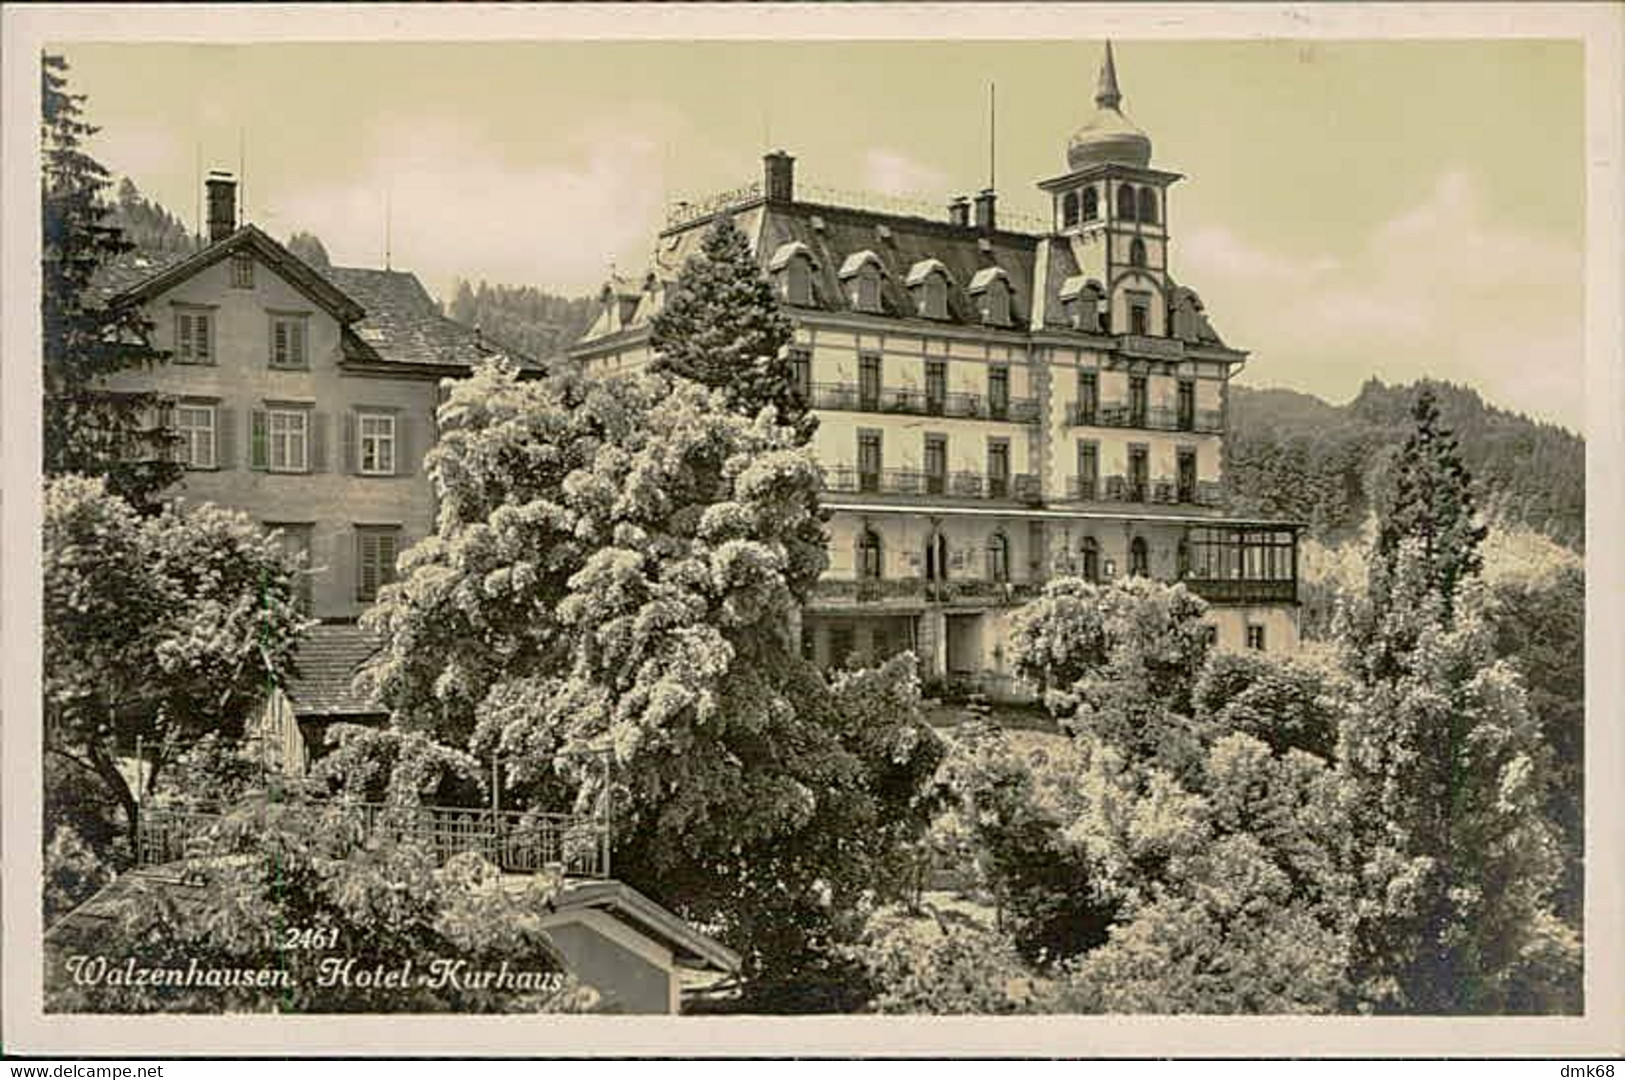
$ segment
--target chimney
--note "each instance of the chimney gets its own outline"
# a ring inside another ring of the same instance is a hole
[[[794,157],[781,150],[777,150],[764,155],[764,192],[767,202],[774,204],[784,204],[792,202],[794,197]]]
[[[970,200],[964,196],[956,196],[948,204],[949,224],[960,227],[968,227],[970,214]]]
[[[976,195],[974,200],[975,210],[975,223],[978,230],[991,233],[995,228],[995,206],[996,194],[992,188],[983,190]]]
[[[212,170],[206,179],[207,199],[207,233],[209,245],[215,244],[229,237],[236,229],[236,181],[230,173]]]

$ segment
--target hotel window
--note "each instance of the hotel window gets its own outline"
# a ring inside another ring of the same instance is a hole
[[[254,260],[252,254],[240,253],[233,256],[231,260],[231,287],[242,289],[252,289],[254,285]]]
[[[789,353],[795,385],[804,403],[810,404],[812,400],[812,351],[805,348],[792,348]]]
[[[212,363],[212,315],[204,312],[178,312],[175,317],[175,337],[174,360],[183,363]]]
[[[1135,537],[1132,541],[1130,547],[1130,564],[1129,571],[1132,576],[1144,577],[1149,575],[1149,560],[1148,547],[1143,537]]]
[[[1098,583],[1100,579],[1100,557],[1098,541],[1092,537],[1084,537],[1081,547],[1083,578],[1092,583]]]
[[[307,332],[308,318],[303,315],[273,315],[271,319],[270,344],[270,362],[273,367],[302,368],[307,367]]]
[[[997,326],[1008,326],[1010,322],[1010,297],[1008,285],[1001,279],[996,279],[988,283],[983,295],[983,320],[985,324]]]
[[[1191,380],[1183,379],[1178,382],[1177,399],[1177,425],[1179,430],[1184,431],[1194,430],[1195,402],[1195,383]]]
[[[1130,185],[1124,184],[1119,186],[1117,193],[1117,217],[1125,221],[1134,221],[1136,216],[1136,206],[1135,189]]]
[[[1098,498],[1098,484],[1099,480],[1098,463],[1098,444],[1092,441],[1080,441],[1077,448],[1078,458],[1077,498],[1085,500],[1094,500]]]
[[[925,436],[924,453],[926,493],[933,495],[940,495],[945,493],[947,485],[947,441],[945,435],[929,434]]]
[[[995,365],[988,368],[988,395],[990,416],[995,419],[1004,419],[1008,416],[1009,402],[1009,369],[1002,365]]]
[[[878,354],[861,354],[859,360],[859,408],[866,411],[878,411],[880,404],[882,383],[881,374],[882,357]]]
[[[396,471],[396,418],[393,414],[375,413],[360,413],[357,417],[359,444],[359,471],[361,475],[376,476],[394,475]]]
[[[876,580],[882,577],[883,563],[883,551],[881,539],[878,533],[871,528],[865,528],[859,536],[858,551],[858,567],[859,577],[866,580]]]
[[[1249,624],[1246,628],[1246,644],[1249,649],[1260,651],[1265,651],[1265,627],[1257,624]]]
[[[948,318],[947,305],[947,285],[946,280],[941,273],[931,273],[920,288],[920,313],[927,318],[941,320]]]
[[[1191,552],[1190,545],[1187,539],[1181,538],[1178,543],[1176,551],[1176,572],[1178,580],[1183,580],[1191,574]]]
[[[400,549],[400,529],[395,527],[356,526],[357,558],[356,598],[360,601],[370,602],[376,599],[381,588],[396,579],[396,564]]]
[[[1096,189],[1092,186],[1084,189],[1082,200],[1082,217],[1084,221],[1094,221],[1099,217],[1098,196]]]
[[[1129,297],[1129,333],[1146,337],[1150,332],[1150,302],[1149,297],[1139,294],[1134,294]]]
[[[1078,375],[1078,410],[1077,423],[1084,425],[1093,425],[1096,421],[1099,400],[1098,377],[1096,373],[1080,371]]]
[[[946,388],[946,361],[930,360],[925,366],[926,400],[927,411],[933,415],[940,415],[944,412],[947,393]]]
[[[1148,388],[1146,376],[1131,376],[1129,380],[1129,402],[1130,422],[1132,426],[1142,428],[1146,426],[1148,410]]]
[[[1153,188],[1145,187],[1139,190],[1138,201],[1138,217],[1142,223],[1155,224],[1158,220],[1157,197]]]
[[[1076,192],[1067,192],[1063,197],[1061,205],[1063,227],[1068,227],[1077,224],[1079,219],[1079,201]]]
[[[998,583],[1008,583],[1010,579],[1010,560],[1008,539],[1003,533],[995,532],[989,538],[987,553],[988,561],[988,577],[990,581]]]
[[[1177,452],[1177,482],[1178,502],[1183,503],[1196,503],[1197,483],[1197,458],[1195,449],[1180,448]]]
[[[1142,240],[1137,237],[1131,241],[1129,261],[1132,267],[1144,268],[1147,264],[1146,246]]]
[[[175,406],[175,429],[180,441],[177,445],[179,462],[189,469],[213,469],[217,467],[216,441],[216,421],[217,411],[215,405],[183,404]]]
[[[810,306],[812,302],[812,282],[810,262],[804,257],[792,257],[785,269],[785,281],[786,299],[789,304],[800,306]]]
[[[307,408],[272,408],[255,411],[253,415],[252,456],[253,467],[274,472],[300,473],[310,471],[310,448],[311,414]]]
[[[988,472],[987,482],[988,486],[987,495],[991,498],[1006,498],[1009,494],[1009,480],[1010,472],[1008,439],[990,439],[987,450]]]
[[[1148,449],[1143,446],[1134,446],[1129,449],[1128,501],[1143,502],[1147,501],[1148,478]]]
[[[877,313],[882,311],[879,272],[872,263],[862,268],[856,276],[856,307],[858,311]]]
[[[882,453],[881,435],[877,432],[861,432],[859,436],[858,457],[859,491],[866,493],[878,493],[881,487]]]
[[[838,668],[845,667],[853,658],[855,650],[854,631],[851,627],[832,627],[829,632],[830,654],[830,666]]]

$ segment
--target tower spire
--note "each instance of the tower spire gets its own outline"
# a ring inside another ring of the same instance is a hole
[[[1118,84],[1111,43],[1108,38],[1105,45],[1105,52],[1100,71],[1095,99],[1096,106],[1102,108],[1118,109],[1122,98]]]

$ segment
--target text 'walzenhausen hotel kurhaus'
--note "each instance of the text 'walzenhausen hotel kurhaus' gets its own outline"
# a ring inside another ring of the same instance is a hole
[[[824,470],[831,562],[801,620],[802,651],[821,665],[915,650],[925,679],[952,681],[995,697],[1020,696],[1006,655],[1007,615],[1052,576],[1067,574],[1103,582],[1129,574],[1181,581],[1211,604],[1210,619],[1221,647],[1288,651],[1297,645],[1295,526],[1225,517],[1218,498],[1228,381],[1248,357],[1216,334],[1197,295],[1171,273],[1168,198],[1180,174],[1151,167],[1151,140],[1126,118],[1109,46],[1099,74],[1094,116],[1065,144],[1066,171],[1037,185],[1051,197],[1053,216],[1046,233],[1001,228],[993,190],[951,201],[942,220],[797,199],[792,156],[767,154],[762,181],[677,212],[658,238],[651,269],[642,280],[613,279],[605,288],[603,313],[572,353],[594,373],[624,372],[649,362],[649,324],[715,215],[728,214],[748,238],[796,327],[793,351],[797,375],[821,422],[812,446]]]

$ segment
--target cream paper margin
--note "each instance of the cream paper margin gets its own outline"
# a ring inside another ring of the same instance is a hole
[[[1084,5],[968,4],[419,6],[411,5],[8,5],[3,13],[3,296],[0,437],[3,447],[1,604],[4,828],[3,1049],[10,1053],[74,1055],[779,1055],[1207,1057],[1617,1056],[1625,1051],[1625,1009],[1622,1005],[1621,790],[1625,776],[1619,704],[1625,697],[1619,599],[1625,592],[1620,546],[1625,381],[1622,377],[1622,80],[1625,7],[1609,4]],[[1105,38],[1174,39],[1583,38],[1586,64],[1588,565],[1586,1015],[1582,1018],[1406,1018],[1150,1017],[938,1018],[330,1016],[212,1017],[44,1016],[41,1011],[39,618],[40,424],[37,138],[39,52],[46,43],[81,41],[253,42],[292,41],[907,39],[1099,40]]]

